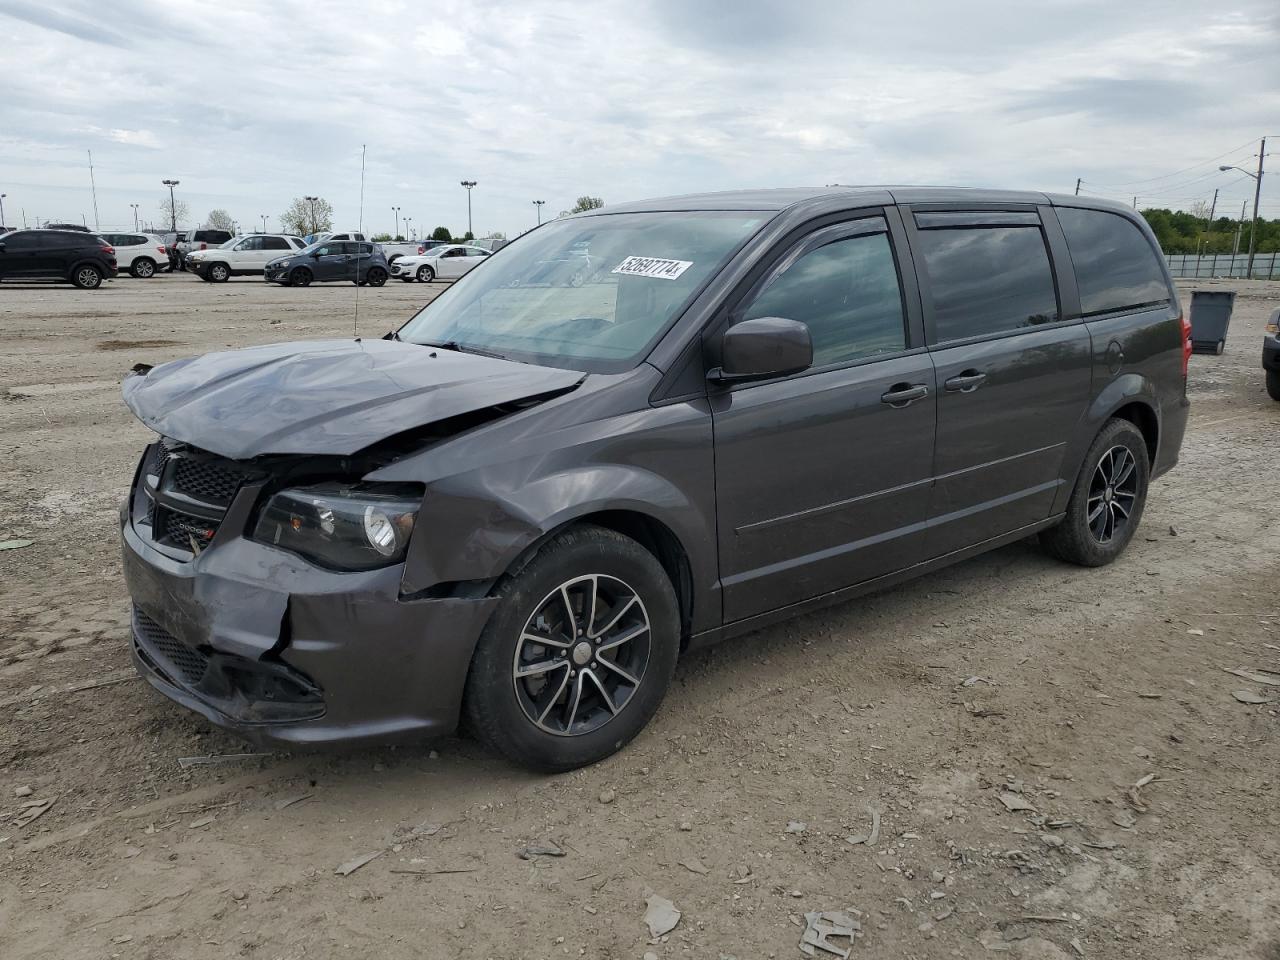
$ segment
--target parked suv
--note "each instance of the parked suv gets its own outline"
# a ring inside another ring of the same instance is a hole
[[[270,261],[265,267],[264,279],[292,286],[307,286],[314,282],[346,281],[375,286],[384,286],[389,275],[388,264],[379,246],[370,242],[330,241],[315,243],[296,253]]]
[[[300,237],[289,235],[255,234],[247,236],[234,238],[215,248],[193,252],[187,257],[188,268],[207,281],[224,282],[235,275],[262,274],[270,261],[277,259],[284,253],[301,251],[306,246]]]
[[[156,235],[137,233],[104,233],[99,235],[109,244],[115,248],[118,266],[121,271],[126,271],[136,278],[146,279],[153,277],[162,264],[166,269],[168,265],[167,246],[162,238]]]
[[[217,229],[199,229],[185,231],[178,234],[176,245],[182,269],[186,270],[186,258],[193,252],[219,246],[232,238],[233,234],[229,231]]]
[[[460,720],[516,762],[563,771],[608,756],[636,735],[658,709],[682,652],[916,576],[1037,533],[1048,553],[1086,567],[1111,563],[1135,536],[1152,479],[1175,466],[1186,423],[1189,330],[1152,232],[1132,210],[1105,201],[1025,192],[870,187],[715,194],[623,205],[556,220],[521,236],[485,267],[463,277],[387,338],[268,345],[142,368],[122,386],[126,404],[158,437],[145,451],[121,519],[137,667],[155,688],[216,723],[261,740],[302,743],[444,734]]]
[[[117,277],[117,261],[113,247],[100,237],[81,231],[38,229],[23,229],[0,235],[0,279],[54,279],[66,281],[85,289],[99,288],[104,280]]]

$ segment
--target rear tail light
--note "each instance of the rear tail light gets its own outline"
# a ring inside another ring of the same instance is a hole
[[[159,254],[167,254],[167,249],[165,245],[161,245],[156,248]]]
[[[113,247],[109,245],[104,245],[100,248],[102,252],[108,255],[114,255],[116,251],[115,251]]]
[[[425,248],[422,244],[417,247],[417,252],[420,256],[425,253]]]
[[[206,250],[207,248],[207,243],[205,242],[201,242],[200,245],[200,249],[202,250]]]
[[[1180,314],[1179,321],[1183,340],[1182,347],[1182,372],[1184,379],[1188,376],[1189,363],[1193,348],[1192,339],[1192,328],[1190,320],[1184,314]]]

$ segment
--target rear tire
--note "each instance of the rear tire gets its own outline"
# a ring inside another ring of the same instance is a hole
[[[303,267],[299,267],[292,270],[289,275],[289,286],[304,287],[309,286],[313,278],[311,272],[307,269]]]
[[[464,707],[468,727],[484,742],[516,764],[547,772],[565,771],[599,761],[620,749],[640,732],[658,709],[674,674],[680,643],[678,603],[670,579],[655,557],[632,539],[605,528],[586,525],[567,529],[548,540],[521,569],[500,581],[495,591],[498,603],[478,642],[467,680]]]
[[[373,267],[366,273],[366,281],[370,286],[377,287],[381,287],[386,283],[388,276],[387,271],[380,267]]]
[[[83,289],[95,289],[101,286],[103,279],[103,274],[101,270],[92,264],[83,264],[76,267],[71,276],[72,282],[76,287]]]
[[[148,279],[154,276],[157,268],[156,262],[148,258],[139,258],[134,261],[130,268],[130,272],[133,277],[140,279]]]
[[[415,276],[419,282],[427,283],[432,282],[435,278],[435,273],[432,267],[425,265],[419,268]]]
[[[1062,560],[1084,566],[1102,566],[1110,563],[1121,554],[1137,530],[1145,505],[1151,475],[1145,438],[1129,420],[1111,419],[1104,425],[1086,453],[1062,523],[1040,534],[1041,545],[1051,554]]]
[[[1266,373],[1266,388],[1269,395],[1273,400],[1280,402],[1280,371],[1267,370]]]

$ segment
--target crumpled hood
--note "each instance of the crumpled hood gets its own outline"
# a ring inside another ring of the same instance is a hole
[[[123,383],[124,401],[142,422],[160,434],[235,460],[271,453],[348,455],[400,432],[484,408],[573,387],[585,377],[582,373],[393,341],[331,340],[280,344],[210,354],[158,365],[145,374],[130,375]]]

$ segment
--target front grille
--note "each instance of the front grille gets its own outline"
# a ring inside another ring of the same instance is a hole
[[[210,660],[205,654],[184,644],[169,633],[140,609],[135,606],[133,611],[135,639],[151,660],[165,672],[191,686],[197,685],[204,676]]]
[[[192,546],[192,539],[201,551],[209,544],[217,530],[219,523],[168,509],[161,511],[164,517],[163,537],[173,544],[189,550]]]
[[[243,464],[204,452],[168,438],[163,438],[152,446],[144,467],[145,482],[141,484],[141,495],[146,499],[138,506],[137,522],[144,527],[156,543],[195,555],[210,544],[247,474]]]
[[[183,458],[176,463],[173,476],[173,487],[178,491],[205,502],[224,505],[229,504],[240,484],[242,478],[241,474],[212,461]]]

